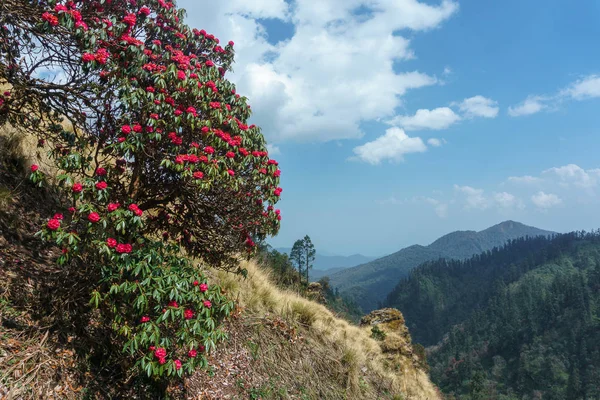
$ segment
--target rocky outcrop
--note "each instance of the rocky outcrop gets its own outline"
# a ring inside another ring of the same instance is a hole
[[[384,354],[388,354],[392,357],[398,354],[406,357],[412,360],[414,366],[425,369],[424,361],[416,354],[413,348],[411,337],[402,314],[398,309],[392,308],[383,308],[372,312],[362,317],[360,321],[360,326],[370,326],[384,332],[384,335],[379,335],[381,348]],[[377,336],[374,331],[374,336]]]

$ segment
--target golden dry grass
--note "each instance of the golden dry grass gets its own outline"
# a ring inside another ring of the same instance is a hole
[[[271,373],[276,374],[276,370],[300,362],[291,372],[297,381],[307,382],[307,398],[374,399],[382,398],[401,399],[423,399],[431,400],[440,398],[437,390],[423,371],[414,367],[411,359],[400,354],[383,353],[379,342],[370,337],[370,328],[356,326],[336,317],[324,306],[293,293],[279,289],[273,284],[267,272],[252,262],[243,262],[243,267],[248,270],[248,279],[221,272],[213,272],[216,278],[244,310],[246,315],[261,318],[265,316],[280,317],[293,326],[297,326],[309,350],[300,345],[278,347],[274,355],[267,352],[262,356],[272,356]],[[405,340],[392,332],[387,332],[387,340],[396,342]],[[293,352],[309,351],[314,357],[300,357]],[[264,340],[264,330],[258,338],[262,335]]]

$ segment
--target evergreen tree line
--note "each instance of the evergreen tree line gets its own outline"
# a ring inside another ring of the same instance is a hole
[[[549,237],[523,238],[509,241],[506,245],[462,261],[440,260],[424,264],[412,271],[409,277],[400,282],[388,298],[388,304],[399,308],[403,312],[414,340],[427,346],[432,379],[450,398],[465,399],[600,399],[600,235],[600,231],[577,232]]]

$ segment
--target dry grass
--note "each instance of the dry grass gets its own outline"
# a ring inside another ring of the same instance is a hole
[[[244,359],[249,368],[243,368],[234,382],[234,393],[244,393],[246,399],[440,399],[439,395],[423,371],[415,367],[411,359],[396,352],[384,352],[380,343],[371,338],[370,328],[360,328],[336,317],[324,306],[293,293],[276,288],[266,271],[251,263],[242,263],[248,271],[248,278],[213,270],[212,275],[237,302],[239,309],[237,316],[227,323],[232,341],[221,345],[219,351],[230,352],[233,365]],[[73,322],[64,315],[76,314],[67,303],[59,303],[61,313],[54,312],[60,290],[70,288],[52,262],[54,255],[49,253],[43,257],[31,235],[53,209],[49,196],[39,191],[23,190],[27,167],[35,162],[51,177],[54,173],[45,155],[46,149],[38,148],[36,140],[24,137],[11,128],[0,129],[0,161],[11,160],[11,172],[0,170],[0,202],[2,206],[0,217],[0,398],[80,398],[85,391],[95,398],[111,398],[115,392],[105,393],[102,388],[115,385],[110,372],[95,373],[89,366],[89,350],[81,344],[87,338],[95,339],[94,332],[69,331]],[[400,336],[389,332],[385,338],[389,348],[399,348],[410,345]],[[200,374],[217,387],[232,376],[224,366],[222,375]],[[188,389],[187,398],[212,398],[198,396],[200,392],[193,383]],[[211,368],[220,366],[217,354],[211,358]]]
[[[280,383],[288,380],[290,386],[301,389],[308,399],[377,399],[381,398],[428,399],[440,399],[438,392],[424,372],[413,366],[412,360],[400,354],[383,353],[380,343],[371,338],[370,327],[361,328],[336,317],[324,306],[301,297],[296,294],[278,289],[273,285],[268,273],[251,262],[247,262],[243,265],[248,271],[248,279],[234,275],[215,271],[217,281],[235,298],[247,317],[257,319],[259,325],[254,327],[253,341],[260,351],[262,362],[258,367],[268,376],[277,376]],[[288,340],[284,345],[270,329],[264,327],[266,320],[282,318],[287,325],[296,329],[297,340]],[[397,342],[405,340],[389,331],[386,340]],[[271,398],[289,398],[275,396]]]

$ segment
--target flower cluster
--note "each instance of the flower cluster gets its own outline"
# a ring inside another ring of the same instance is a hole
[[[27,34],[38,35],[34,41],[15,36],[14,43],[21,53],[35,52],[34,44],[51,37],[77,54],[63,68],[68,76],[64,100],[48,105],[49,124],[24,120],[29,129],[39,135],[59,170],[58,180],[70,200],[69,213],[55,215],[42,227],[42,235],[65,249],[57,261],[63,265],[94,260],[102,278],[93,294],[91,303],[113,318],[113,325],[136,369],[150,376],[178,375],[206,365],[206,356],[224,336],[218,329],[218,323],[231,312],[233,306],[217,285],[208,284],[198,267],[180,254],[197,257],[216,267],[237,268],[239,254],[254,254],[257,242],[278,231],[282,213],[273,207],[281,197],[279,164],[270,158],[260,128],[247,122],[252,112],[246,100],[225,77],[234,60],[233,41],[221,46],[215,35],[186,26],[176,5],[166,0],[122,1],[54,0],[36,3],[40,23]],[[32,165],[32,181],[42,183],[44,174]],[[60,61],[60,47],[49,47],[45,50]],[[19,76],[17,59],[12,66],[0,69]],[[0,110],[11,109],[6,95],[1,97]],[[77,128],[75,133],[64,126],[63,116]],[[38,83],[23,75],[23,82],[33,85]],[[15,121],[23,116],[15,109]]]

